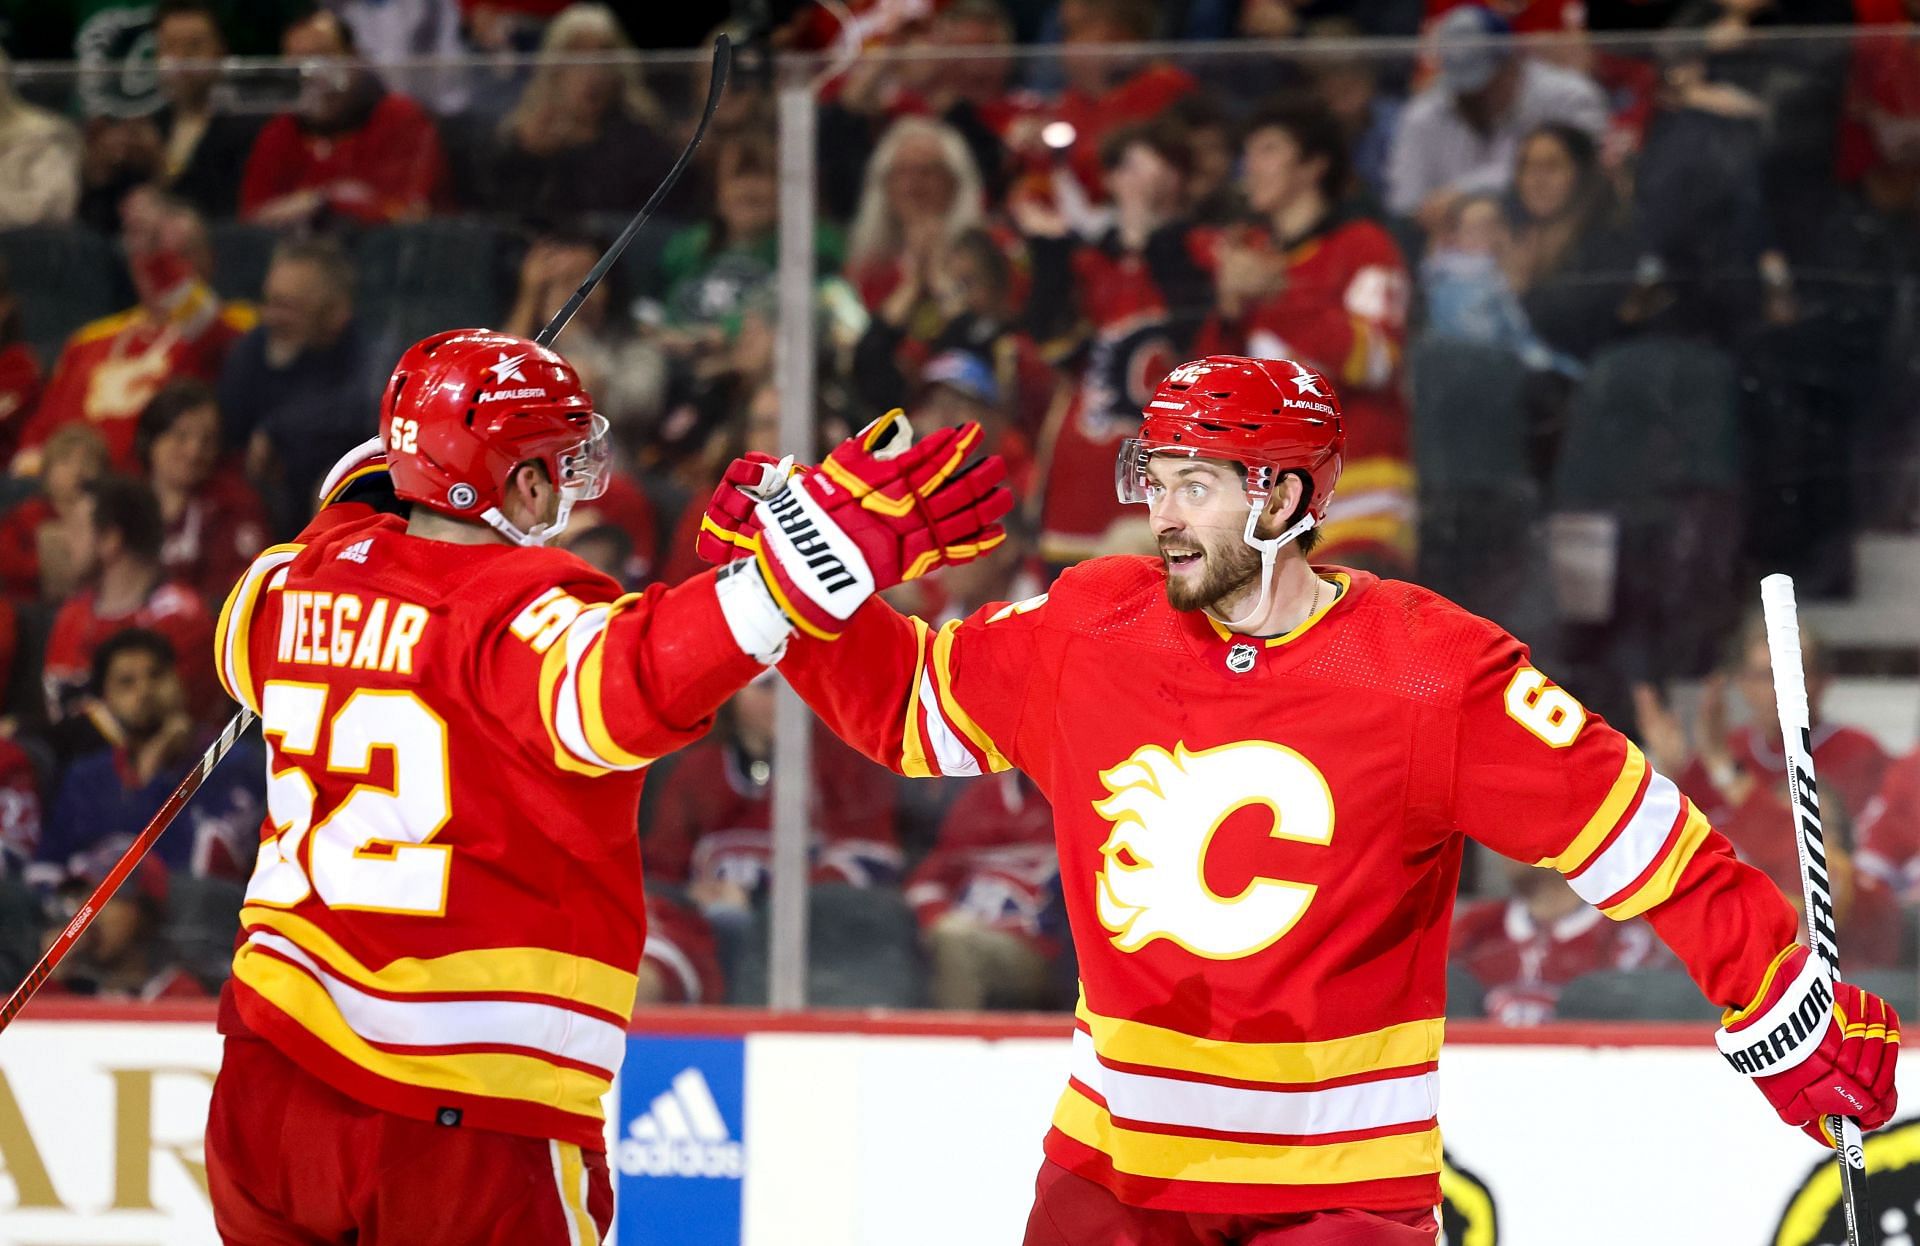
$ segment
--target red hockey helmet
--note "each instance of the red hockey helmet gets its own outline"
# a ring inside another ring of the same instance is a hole
[[[432,335],[409,348],[396,366],[383,396],[379,421],[396,496],[454,518],[484,521],[518,544],[540,544],[563,529],[573,503],[599,496],[605,490],[610,458],[606,420],[597,414],[573,367],[555,352],[528,339],[482,329],[460,329]],[[513,470],[527,462],[540,462],[561,494],[559,514],[553,522],[522,531],[502,514],[503,489]]]
[[[1306,510],[1316,524],[1324,519],[1341,471],[1344,437],[1342,410],[1332,387],[1320,373],[1296,361],[1217,355],[1184,364],[1167,375],[1148,402],[1138,436],[1123,442],[1116,465],[1116,488],[1123,504],[1148,501],[1147,461],[1156,453],[1239,461],[1246,470],[1246,489],[1257,510],[1286,471],[1304,471],[1312,481]]]

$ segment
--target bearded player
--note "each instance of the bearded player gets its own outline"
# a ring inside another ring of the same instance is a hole
[[[1066,570],[1046,596],[989,608],[938,630],[870,601],[833,646],[798,638],[780,669],[844,738],[905,775],[971,775],[1017,767],[1036,779],[1055,809],[1061,877],[1083,982],[1068,1085],[1053,1117],[1026,1237],[1027,1245],[1130,1242],[1169,1246],[1432,1243],[1442,1157],[1436,1114],[1448,928],[1465,837],[1561,872],[1583,898],[1617,921],[1643,915],[1727,1014],[1719,1045],[1787,1121],[1818,1135],[1821,1113],[1856,1114],[1871,1129],[1891,1115],[1898,1018],[1881,999],[1826,980],[1795,937],[1795,913],[1765,876],[1746,866],[1634,745],[1532,666],[1526,648],[1496,626],[1412,585],[1308,561],[1341,470],[1340,406],[1326,378],[1296,362],[1218,356],[1181,366],[1162,382],[1117,463],[1120,499],[1147,506],[1161,556],[1098,558]],[[724,484],[710,509],[703,549],[711,558],[756,545],[749,496]],[[745,459],[729,470],[734,486],[777,489],[780,477]]]
[[[226,1243],[597,1243],[612,1218],[601,1103],[622,1056],[646,931],[636,813],[645,766],[704,733],[716,708],[778,656],[796,625],[826,635],[872,591],[994,544],[1007,501],[996,459],[962,472],[977,427],[904,448],[889,420],[830,456],[861,497],[827,485],[790,492],[761,518],[776,534],[758,561],[632,596],[570,554],[542,547],[606,481],[606,424],[562,357],[524,338],[468,329],[429,337],[404,354],[383,396],[380,435],[334,469],[327,505],[299,542],[261,554],[231,595],[219,621],[216,661],[229,694],[259,714],[270,751],[267,825],[241,915],[242,936],[220,1013],[226,1048],[210,1111],[206,1162],[217,1227]],[[408,514],[382,514],[354,498],[381,494]]]

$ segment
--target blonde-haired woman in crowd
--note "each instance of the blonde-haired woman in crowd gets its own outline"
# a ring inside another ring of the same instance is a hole
[[[882,137],[867,166],[860,202],[850,233],[848,275],[869,309],[879,309],[893,292],[918,272],[931,286],[931,275],[955,239],[984,224],[984,194],[979,169],[959,131],[942,122],[909,114],[895,121]]]

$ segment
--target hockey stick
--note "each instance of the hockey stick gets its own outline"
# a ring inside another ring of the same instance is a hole
[[[1811,751],[1810,712],[1805,683],[1793,580],[1783,573],[1766,576],[1761,585],[1763,612],[1793,809],[1809,945],[1830,980],[1838,980],[1837,932]],[[1878,1237],[1867,1209],[1867,1176],[1861,1132],[1855,1119],[1834,1115],[1826,1118],[1825,1126],[1834,1139],[1840,1167],[1842,1202],[1849,1246],[1875,1246]]]
[[[255,713],[244,707],[232,717],[192,771],[188,773],[49,948],[0,1008],[0,1028],[2,1032],[41,988],[100,911],[149,852],[155,842],[253,722]],[[725,34],[716,37],[707,99],[699,122],[688,144],[657,189],[594,266],[574,294],[535,338],[538,343],[550,346],[684,173],[716,112],[731,70],[731,43]]]
[[[575,292],[534,339],[540,345],[550,347],[666,196],[679,181],[699,146],[716,111],[730,75],[732,57],[730,40],[724,33],[715,38],[708,93],[701,118],[689,142],[656,190],[593,267]]]

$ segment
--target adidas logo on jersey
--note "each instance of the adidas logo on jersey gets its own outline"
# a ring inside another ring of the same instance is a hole
[[[633,1176],[723,1178],[739,1180],[744,1172],[744,1144],[733,1139],[705,1078],[698,1068],[689,1067],[674,1077],[669,1089],[654,1098],[647,1112],[629,1123],[627,1136],[615,1148],[619,1172]]]
[[[337,556],[337,560],[345,560],[363,564],[367,563],[373,539],[367,538],[356,542],[344,548]]]

